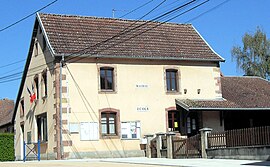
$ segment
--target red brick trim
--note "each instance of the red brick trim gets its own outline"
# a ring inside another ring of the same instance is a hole
[[[64,157],[65,159],[69,157],[69,152],[64,152]]]
[[[216,72],[220,72],[220,68],[213,68],[213,71]]]
[[[66,75],[64,74],[62,74],[62,80],[66,80]]]
[[[165,108],[165,111],[177,110],[176,106],[170,106],[172,107]]]
[[[101,108],[103,109],[99,109],[100,114],[102,112],[110,111],[111,112],[120,112],[120,110],[119,109],[111,108]]]
[[[68,140],[70,141],[64,141],[62,142],[63,146],[72,146],[72,140]]]
[[[62,89],[62,93],[67,93],[67,87],[64,87],[63,85]]]

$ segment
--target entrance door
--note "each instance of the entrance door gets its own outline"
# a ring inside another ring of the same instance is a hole
[[[180,126],[179,121],[180,123],[180,116],[179,112],[175,110],[170,110],[172,111],[168,111],[168,131],[175,131],[179,132],[180,131],[180,127],[178,126]]]
[[[187,117],[186,121],[187,135],[188,137],[193,136],[197,134],[198,134],[198,117],[197,113],[189,113]]]

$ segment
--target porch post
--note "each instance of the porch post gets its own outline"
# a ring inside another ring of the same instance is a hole
[[[174,152],[173,143],[173,136],[176,135],[174,132],[168,132],[170,133],[166,133],[167,145],[167,158],[172,159],[173,159],[173,150]]]
[[[163,136],[166,134],[161,132],[160,133],[156,133],[156,137],[157,149],[157,158],[161,158],[163,156],[161,156],[162,142],[162,136]]]
[[[148,135],[144,135],[147,140],[146,149],[146,156],[147,158],[151,158],[152,157],[151,152],[151,141],[154,135],[150,134],[146,134]]]
[[[206,149],[208,149],[208,143],[207,134],[211,132],[213,130],[210,128],[203,128],[199,130],[201,135],[201,144],[202,158],[206,158],[207,160],[207,154]]]

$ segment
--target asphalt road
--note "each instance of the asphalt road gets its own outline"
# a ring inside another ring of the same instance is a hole
[[[155,158],[151,159],[145,158],[118,158],[114,159],[93,159],[71,160],[63,160],[59,161],[53,160],[47,161],[49,160],[42,160],[39,162],[36,161],[24,162],[19,161],[15,162],[0,162],[0,167],[120,167],[156,167],[160,167],[162,166],[171,167],[226,167],[270,167],[270,161],[262,161],[240,160],[235,160],[213,159],[167,159],[163,158],[159,159]]]

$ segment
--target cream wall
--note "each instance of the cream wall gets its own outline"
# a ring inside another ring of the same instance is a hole
[[[222,120],[222,125],[220,122],[220,112],[218,111],[203,111],[202,114],[203,123],[203,127],[207,127],[213,129],[213,132],[222,131],[224,131],[224,120]]]
[[[27,141],[27,132],[31,132],[32,135],[31,140],[33,142],[37,142],[38,139],[37,134],[37,129],[36,116],[43,113],[47,113],[47,124],[48,142],[41,144],[42,151],[47,157],[49,154],[53,154],[53,147],[55,147],[54,138],[55,131],[54,130],[54,125],[55,123],[53,118],[53,114],[55,114],[54,103],[54,89],[53,85],[54,77],[53,73],[54,73],[53,57],[50,54],[47,46],[45,51],[42,50],[43,44],[42,34],[38,30],[36,41],[38,44],[38,55],[35,54],[35,47],[34,49],[31,60],[28,70],[27,75],[25,82],[23,86],[23,91],[20,97],[24,99],[24,115],[22,118],[20,115],[20,109],[21,105],[19,104],[16,112],[15,123],[15,130],[16,128],[15,137],[15,155],[17,160],[22,160],[22,140]],[[36,101],[31,104],[30,101],[30,96],[27,90],[27,86],[32,92],[32,84],[34,84],[34,78],[38,76],[39,92],[39,97]],[[41,82],[42,72],[47,69],[47,98],[42,98],[41,91]],[[24,140],[22,137],[22,132],[20,126],[22,124],[24,124]]]
[[[65,84],[68,88],[67,102],[66,106],[70,106],[70,113],[66,114],[63,119],[67,119],[68,122],[99,122],[99,110],[105,108],[112,108],[120,110],[120,121],[134,121],[139,120],[141,123],[141,138],[146,134],[154,134],[158,132],[166,132],[166,114],[165,109],[171,107],[175,107],[175,99],[187,98],[194,99],[215,99],[220,97],[220,94],[216,92],[218,89],[216,77],[220,76],[219,69],[216,64],[204,63],[172,61],[159,61],[137,60],[130,61],[128,60],[118,60],[106,59],[98,60],[90,59],[86,61],[77,63],[67,63],[68,68],[64,68],[67,79]],[[101,139],[98,141],[80,141],[80,134],[65,134],[64,138],[72,141],[72,146],[65,147],[65,152],[71,152],[78,150],[83,152],[99,150],[100,151],[113,151],[118,150],[122,151],[133,150],[139,150],[140,140]],[[116,92],[99,92],[99,80],[98,69],[103,66],[113,66],[116,74]],[[170,68],[178,69],[180,73],[179,82],[180,92],[172,94],[166,93],[165,76],[165,69]],[[148,107],[150,111],[144,112],[139,112],[135,109],[142,106]],[[147,85],[147,88],[139,88],[135,86],[141,84]],[[197,95],[197,89],[201,89],[201,93]],[[187,89],[187,94],[184,94],[184,89]],[[79,88],[84,94],[80,94]],[[68,124],[64,127],[68,129]],[[76,81],[77,85],[73,82]]]

